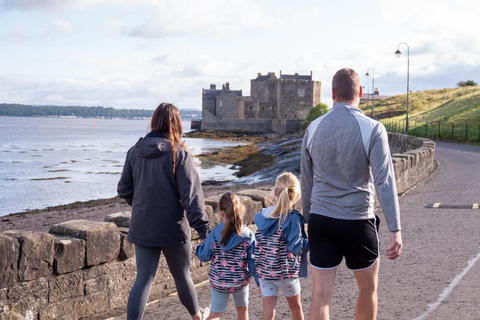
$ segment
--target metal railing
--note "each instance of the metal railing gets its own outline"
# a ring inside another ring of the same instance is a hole
[[[447,140],[459,142],[475,143],[476,142],[480,143],[480,124],[475,125],[464,123],[466,124],[462,124],[442,121],[422,122],[413,121],[409,120],[409,134],[414,136],[440,140]],[[389,132],[405,133],[405,120],[397,120],[388,119],[384,120],[380,120]]]

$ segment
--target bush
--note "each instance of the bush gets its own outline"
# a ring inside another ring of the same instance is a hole
[[[308,126],[313,120],[314,120],[319,117],[328,112],[328,107],[327,105],[323,103],[320,103],[315,106],[311,108],[310,109],[307,114],[306,118],[306,122]]]
[[[459,87],[476,86],[477,86],[477,83],[475,81],[471,80],[466,80],[468,81],[461,81],[457,83],[458,88]]]

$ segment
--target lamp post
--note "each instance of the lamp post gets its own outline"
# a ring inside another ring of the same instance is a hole
[[[397,50],[394,54],[398,57],[400,57],[402,53],[399,49],[399,46],[403,44],[405,44],[407,47],[407,93],[406,112],[406,133],[408,136],[409,124],[409,120],[408,116],[409,106],[408,107],[409,101],[409,47],[407,43],[403,42],[402,42],[397,46]]]
[[[371,116],[372,120],[374,118],[373,107],[374,92],[375,88],[374,83],[374,69],[372,68],[368,68],[366,74],[367,77],[369,77],[369,75],[368,71],[371,70],[372,70],[372,93],[371,100],[372,98],[371,107]]]
[[[362,86],[362,87],[364,90],[367,86],[367,92],[369,92],[369,87],[368,83],[364,83]],[[367,101],[367,108],[368,106],[368,99]]]

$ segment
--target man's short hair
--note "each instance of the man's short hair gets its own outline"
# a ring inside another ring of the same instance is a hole
[[[348,68],[344,68],[337,71],[333,78],[332,83],[332,87],[335,92],[337,101],[350,101],[354,100],[359,96],[360,92],[360,80],[358,74],[353,70]]]

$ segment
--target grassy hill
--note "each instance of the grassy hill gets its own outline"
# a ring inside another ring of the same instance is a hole
[[[480,136],[479,130],[480,120],[480,86],[452,88],[429,90],[409,94],[409,115],[410,133],[421,136],[452,138],[451,132],[453,127],[454,135],[453,140],[464,140],[467,133],[467,140],[473,141],[477,141]],[[404,124],[406,109],[406,94],[394,96],[387,98],[374,101],[374,117],[386,125],[388,130],[401,132]],[[371,102],[363,103],[359,106],[367,115],[371,115]],[[388,128],[396,125],[396,128]]]

